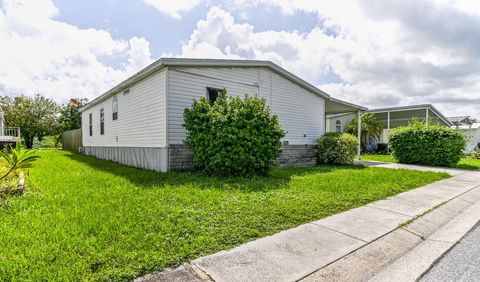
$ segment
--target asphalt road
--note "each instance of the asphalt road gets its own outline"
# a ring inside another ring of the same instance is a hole
[[[480,221],[471,231],[448,252],[424,275],[420,281],[476,281],[480,281]]]

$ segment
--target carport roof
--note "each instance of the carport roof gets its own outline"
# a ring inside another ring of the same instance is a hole
[[[452,126],[453,124],[437,109],[432,105],[430,104],[421,104],[417,105],[410,105],[406,106],[390,107],[384,108],[370,109],[369,112],[376,113],[400,112],[404,112],[420,110],[424,110],[428,109],[430,111],[448,126]]]

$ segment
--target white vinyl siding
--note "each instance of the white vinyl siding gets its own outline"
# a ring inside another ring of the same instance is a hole
[[[83,132],[88,133],[83,135],[83,146],[90,146],[145,147],[166,147],[166,69],[162,69],[156,73],[140,81],[129,87],[130,91],[129,95],[124,95],[122,90],[117,95],[118,103],[118,119],[113,121],[112,112],[112,106],[113,96],[110,97],[82,112],[82,122]],[[100,109],[104,108],[104,118],[105,134],[100,135]],[[93,136],[89,136],[89,122],[88,117],[91,112],[93,116]]]
[[[168,144],[182,144],[185,137],[185,131],[183,127],[183,112],[185,108],[191,107],[193,100],[207,95],[207,87],[218,88],[226,88],[230,95],[242,96],[247,93],[257,95],[266,99],[274,114],[278,115],[281,125],[288,132],[284,140],[292,144],[313,144],[315,140],[324,133],[325,120],[324,119],[325,103],[324,99],[267,68],[239,67],[232,68],[210,67],[193,68],[187,67],[170,67],[168,71],[167,85],[168,93]]]
[[[354,114],[348,114],[344,115],[331,117],[328,118],[327,123],[327,132],[337,132],[337,126],[340,125],[340,132],[344,132],[346,127],[349,125],[354,118]],[[340,121],[340,124],[337,124],[337,121]]]

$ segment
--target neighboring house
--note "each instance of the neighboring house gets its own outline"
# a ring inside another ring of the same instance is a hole
[[[455,117],[447,117],[447,119],[451,122],[453,127],[457,127],[461,125],[471,125],[476,121],[469,116],[457,116]]]
[[[367,110],[376,116],[377,120],[381,122],[383,126],[383,132],[379,139],[374,141],[382,143],[388,143],[388,133],[394,128],[407,125],[414,118],[424,121],[427,120],[431,122],[439,123],[448,126],[452,126],[452,123],[439,111],[431,104],[423,104],[421,105],[415,105],[396,107],[380,108]],[[354,116],[353,112],[348,114],[344,114],[328,115],[327,117],[328,131],[333,132],[338,131],[340,125],[341,133],[352,120],[353,120]]]
[[[3,109],[0,106],[0,149],[2,149],[6,146],[9,145],[13,146],[16,142],[20,141],[20,128],[16,127],[5,127],[5,122]]]
[[[275,64],[268,61],[196,59],[169,58],[160,59],[92,101],[80,109],[82,116],[82,132],[83,149],[85,154],[133,166],[159,171],[166,171],[193,167],[192,157],[184,142],[186,134],[183,124],[183,113],[185,108],[191,107],[193,100],[202,97],[214,100],[221,89],[227,88],[229,95],[241,96],[249,94],[265,98],[273,113],[277,115],[281,125],[287,132],[283,142],[283,152],[277,162],[282,165],[307,165],[316,163],[313,148],[314,141],[325,132],[326,115],[350,112],[364,111],[366,108],[335,99],[329,95]]]
[[[447,117],[453,124],[451,127],[458,130],[463,133],[467,140],[467,144],[465,148],[466,151],[471,151],[479,147],[480,139],[480,129],[479,131],[480,123],[473,119],[469,116],[460,116],[456,117]]]
[[[466,151],[471,151],[479,147],[480,141],[480,123],[474,123],[472,124],[467,124],[456,126],[452,126],[452,128],[454,128],[458,130],[464,134],[466,136],[467,140],[467,144],[465,148]]]

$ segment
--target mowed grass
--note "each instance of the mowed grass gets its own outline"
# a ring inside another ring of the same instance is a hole
[[[0,200],[0,280],[29,281],[128,280],[150,272],[179,264],[188,260],[234,247],[242,243],[346,210],[448,177],[447,174],[355,166],[323,166],[303,168],[274,169],[270,176],[251,179],[235,178],[222,179],[204,176],[198,173],[158,173],[140,170],[68,152],[51,150],[40,152],[41,157],[29,172],[26,195]]]
[[[459,162],[458,164],[453,165],[449,166],[452,168],[456,168],[470,170],[476,170],[480,169],[480,160],[478,159],[466,158],[462,158]],[[395,163],[397,162],[393,156],[391,155],[368,154],[367,154],[363,155],[362,156],[362,160],[368,160],[386,162],[390,162]]]

